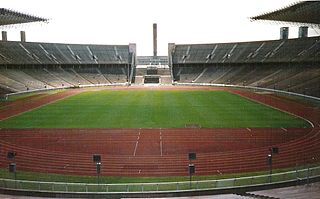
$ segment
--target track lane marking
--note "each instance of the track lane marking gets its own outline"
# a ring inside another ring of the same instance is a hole
[[[140,131],[141,129],[140,127],[139,132],[135,146],[133,154],[133,156],[136,156],[136,153],[138,146],[141,133]]]
[[[160,130],[160,155],[163,156],[163,154],[162,147],[163,149],[162,144],[162,136],[161,127]]]

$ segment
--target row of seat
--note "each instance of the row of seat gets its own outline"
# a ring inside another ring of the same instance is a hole
[[[17,92],[40,89],[44,89],[64,87],[73,87],[81,85],[106,84],[121,83],[126,83],[128,80],[128,70],[126,66],[106,66],[96,67],[98,66],[88,67],[41,67],[24,68],[10,68],[0,67],[0,87],[10,92]]]
[[[200,83],[223,84],[227,84],[243,86],[250,86],[268,88],[288,91],[319,97],[320,95],[320,89],[318,85],[320,85],[320,70],[319,66],[306,66],[302,65],[296,66],[281,66],[277,65],[271,66],[253,66],[244,65],[240,66],[226,66],[194,67],[174,67],[173,69],[175,81],[182,83]]]

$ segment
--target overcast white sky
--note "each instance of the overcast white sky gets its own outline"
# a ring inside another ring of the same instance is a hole
[[[50,19],[49,23],[41,25],[38,24],[19,26],[12,28],[1,28],[8,31],[8,40],[20,40],[19,31],[26,30],[27,41],[40,42],[72,43],[89,44],[122,44],[137,43],[137,55],[152,55],[152,23],[158,23],[158,55],[167,55],[167,49],[168,43],[205,43],[228,42],[262,40],[279,39],[279,28],[284,25],[265,22],[251,22],[249,17],[257,15],[286,6],[297,1],[295,0],[0,0],[1,7]],[[289,37],[297,37],[297,28],[289,26]],[[309,34],[314,35],[315,31],[310,29]]]

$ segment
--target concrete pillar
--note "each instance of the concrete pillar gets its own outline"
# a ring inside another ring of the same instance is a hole
[[[169,43],[168,46],[168,63],[170,67],[171,67],[173,63],[172,62],[172,54],[174,53],[175,47],[175,43]]]
[[[155,22],[153,25],[153,56],[157,56],[157,25]]]
[[[26,42],[26,35],[25,31],[20,31],[21,41],[22,42]]]
[[[299,28],[298,37],[300,38],[304,38],[308,37],[308,26],[302,26],[300,27]]]
[[[134,66],[136,65],[137,61],[137,53],[136,44],[134,43],[129,43],[129,52],[131,55],[132,60],[131,61]]]
[[[7,41],[7,32],[6,31],[2,31],[2,41]]]
[[[173,52],[174,54],[175,47],[175,43],[168,43],[168,56],[172,55]]]

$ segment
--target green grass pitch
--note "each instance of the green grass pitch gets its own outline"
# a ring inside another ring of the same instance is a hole
[[[208,91],[202,90],[190,91],[168,90],[147,90],[143,91],[123,90],[114,91],[110,90],[94,91],[84,92],[57,102],[42,107],[11,118],[0,122],[0,128],[183,128],[189,124],[196,124],[205,128],[232,128],[255,127],[307,127],[310,125],[306,121],[288,114],[246,99],[234,94],[223,91]]]

